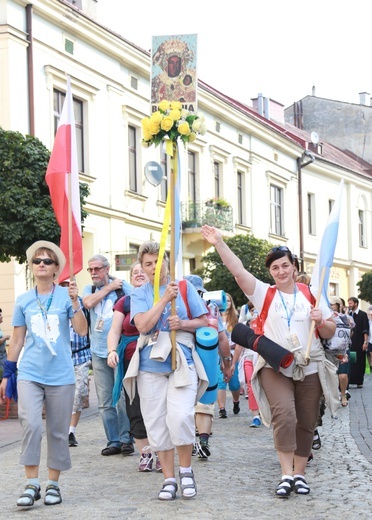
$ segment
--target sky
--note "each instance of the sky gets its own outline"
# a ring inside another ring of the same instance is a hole
[[[152,36],[187,34],[198,34],[197,72],[199,79],[227,95],[250,106],[252,101],[259,93],[280,103],[286,107],[312,93],[314,85],[316,96],[351,103],[359,103],[359,92],[372,93],[371,29],[372,3],[367,0],[263,0],[230,0],[224,3],[213,0],[188,0],[181,10],[182,2],[157,2],[146,0],[130,2],[126,0],[98,0],[98,12],[97,21],[114,30],[131,42],[147,50],[151,49]]]

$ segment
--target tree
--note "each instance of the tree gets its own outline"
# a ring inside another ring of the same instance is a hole
[[[9,262],[13,256],[21,263],[26,262],[26,249],[37,240],[43,239],[59,244],[60,238],[60,228],[56,220],[51,204],[49,189],[45,181],[45,176],[50,154],[48,150],[39,139],[13,131],[6,131],[0,128],[0,191],[1,195],[0,212],[0,261]],[[80,194],[82,208],[89,191],[88,184],[80,184]],[[82,210],[82,221],[88,215]]]
[[[265,265],[266,256],[268,251],[274,246],[267,241],[258,239],[250,235],[237,235],[224,241],[229,247],[241,260],[245,268],[260,280],[269,283],[274,283]],[[247,299],[230,272],[223,264],[218,253],[214,250],[206,255],[203,259],[204,266],[195,273],[200,275],[205,280],[210,280],[205,283],[205,288],[210,291],[215,290],[223,290],[232,295],[235,305],[240,306],[246,303]]]
[[[361,299],[370,303],[372,303],[372,271],[369,271],[362,275],[361,279],[357,283],[358,289],[359,289],[358,293],[358,297]]]

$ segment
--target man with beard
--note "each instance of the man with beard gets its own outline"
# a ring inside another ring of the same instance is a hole
[[[91,276],[93,285],[85,286],[83,294],[83,305],[90,313],[91,329],[90,333],[93,371],[99,409],[107,439],[107,446],[101,451],[101,455],[108,456],[118,454],[129,455],[134,452],[133,442],[129,432],[129,420],[126,412],[125,397],[123,392],[116,407],[112,406],[112,394],[115,378],[115,372],[107,363],[107,337],[111,326],[113,315],[113,307],[118,298],[131,292],[132,286],[127,282],[109,275],[110,265],[106,257],[98,254],[92,257],[88,262],[88,271]]]
[[[352,333],[350,351],[356,351],[356,362],[350,364],[349,385],[357,385],[358,388],[362,388],[364,380],[364,376],[366,364],[366,353],[368,349],[369,323],[367,313],[359,309],[359,300],[355,297],[350,297],[348,300],[349,313],[353,318],[355,325]]]

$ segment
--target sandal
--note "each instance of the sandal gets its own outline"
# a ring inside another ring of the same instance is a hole
[[[158,499],[161,500],[167,501],[174,500],[176,497],[176,493],[178,489],[178,487],[177,483],[173,481],[169,481],[165,480],[161,490],[160,491],[158,495]],[[166,493],[170,496],[169,497],[161,496],[162,493]],[[172,489],[164,489],[169,487]]]
[[[109,456],[119,454],[121,453],[121,448],[114,446],[109,446],[101,450],[101,455],[105,456]]]
[[[197,493],[197,488],[195,480],[193,471],[189,472],[179,474],[180,478],[180,482],[181,494],[183,498],[188,499],[195,497]],[[183,484],[183,479],[186,479],[184,478],[190,479],[193,481],[192,482],[188,484]],[[188,489],[193,490],[191,493],[186,493],[184,492]]]
[[[300,476],[294,478],[294,490],[296,494],[306,495],[310,493],[310,489],[304,477]]]
[[[288,498],[290,495],[293,489],[293,482],[294,484],[293,478],[287,478],[283,477],[280,482],[276,488],[275,493],[277,497],[282,498]]]
[[[30,484],[25,486],[25,492],[21,495],[20,496],[17,501],[17,506],[24,507],[29,507],[33,506],[35,501],[39,500],[41,497],[40,490],[40,486],[35,486]],[[28,493],[27,490],[33,490],[35,494],[31,493]]]
[[[346,395],[342,395],[344,396],[341,396],[341,404],[343,407],[347,407],[348,405],[348,400]]]
[[[313,440],[312,445],[312,449],[317,450],[319,450],[321,447],[321,440],[317,428],[314,432]]]
[[[46,488],[46,492],[44,500],[44,504],[47,505],[54,505],[59,504],[62,502],[62,498],[60,493],[60,489],[58,486],[52,485],[48,485]]]

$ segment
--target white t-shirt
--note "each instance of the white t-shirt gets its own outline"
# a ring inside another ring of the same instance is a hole
[[[264,332],[265,336],[287,349],[290,350],[289,344],[287,338],[289,334],[296,333],[303,350],[306,351],[311,325],[310,312],[311,308],[311,304],[302,292],[298,287],[296,293],[286,293],[276,290],[274,297],[269,308],[267,317],[264,327]],[[246,295],[253,303],[256,309],[260,312],[262,308],[269,285],[256,279],[256,287],[253,295]],[[322,312],[322,316],[325,320],[332,316],[332,312],[328,307],[322,296],[319,307]],[[304,367],[304,374],[309,375],[317,372],[317,362],[311,362],[308,366]],[[317,348],[322,347],[319,339],[314,333],[312,337],[310,351]],[[293,372],[293,362],[289,368],[279,370],[286,376],[291,377]]]

